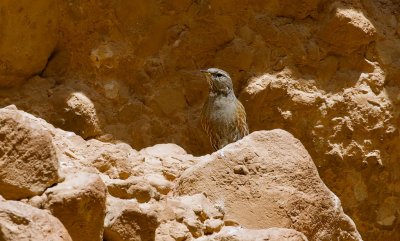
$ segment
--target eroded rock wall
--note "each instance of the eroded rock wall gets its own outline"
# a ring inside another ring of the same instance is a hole
[[[199,126],[199,113],[207,91],[206,83],[198,69],[214,66],[227,70],[233,78],[236,93],[245,106],[251,131],[278,128],[285,129],[301,140],[317,165],[322,179],[342,200],[345,211],[353,218],[365,240],[400,239],[398,215],[400,203],[399,176],[399,112],[400,44],[399,3],[394,0],[325,1],[321,0],[283,1],[223,1],[219,0],[197,1],[182,0],[178,1],[67,1],[43,0],[37,3],[3,1],[0,5],[1,12],[0,63],[0,85],[17,87],[0,90],[0,106],[11,104],[45,119],[58,127],[75,132],[85,138],[96,138],[107,141],[121,140],[138,149],[157,143],[175,142],[191,153],[200,154],[210,152],[209,142]],[[108,170],[116,175],[127,175],[114,170]]]

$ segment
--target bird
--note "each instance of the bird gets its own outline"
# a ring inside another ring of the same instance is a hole
[[[201,113],[201,124],[204,130],[207,134],[209,136],[211,145],[215,151],[219,150],[229,144],[237,141],[248,135],[249,131],[246,119],[246,112],[244,107],[240,101],[236,97],[233,88],[233,84],[230,76],[226,71],[216,68],[208,68],[207,70],[199,70],[204,73],[208,83],[209,89],[208,97],[203,106]]]

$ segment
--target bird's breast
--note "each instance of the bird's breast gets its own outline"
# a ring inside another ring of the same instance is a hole
[[[210,121],[216,123],[224,124],[224,123],[228,124],[230,122],[234,121],[236,117],[236,107],[237,109],[236,102],[236,98],[231,96],[217,96],[213,98],[209,98],[209,99],[206,104],[205,108],[209,109],[208,110],[207,113]]]

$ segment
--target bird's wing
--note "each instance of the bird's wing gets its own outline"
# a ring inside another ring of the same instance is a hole
[[[210,125],[209,118],[207,116],[207,109],[208,107],[206,103],[203,108],[201,112],[201,125],[205,132],[208,134],[210,133]]]
[[[210,139],[211,146],[212,146],[214,150],[218,150],[220,145],[219,140],[220,138],[217,132],[217,128],[210,120],[209,115],[208,117],[209,107],[207,103],[206,103],[203,108],[201,114],[201,123],[202,127],[209,137]]]
[[[238,132],[239,132],[241,136],[238,138],[240,139],[249,134],[249,131],[246,118],[246,112],[244,107],[239,100],[235,100],[237,101],[236,116],[237,116],[236,121],[236,127],[238,128]]]

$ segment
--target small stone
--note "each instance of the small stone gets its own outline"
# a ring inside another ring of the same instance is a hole
[[[219,232],[223,226],[224,224],[225,223],[221,220],[219,219],[209,219],[204,222],[205,227],[204,232],[206,234],[211,234],[215,232]]]
[[[184,224],[176,222],[174,222],[174,225],[171,225],[170,228],[169,232],[171,237],[175,240],[178,241],[182,241],[186,240],[191,236],[189,230]]]
[[[43,197],[47,197],[46,193],[41,196],[35,196],[30,199],[29,199],[27,203],[32,206],[38,208],[42,208],[42,206],[44,199]]]
[[[234,173],[236,174],[245,175],[249,174],[249,171],[246,166],[242,165],[238,165],[234,167]]]
[[[183,222],[187,227],[192,235],[197,238],[203,235],[203,225],[199,220],[192,218],[185,218],[183,221]]]
[[[65,102],[62,107],[64,111],[62,114],[65,121],[62,127],[66,129],[74,132],[80,135],[84,138],[93,137],[101,134],[101,130],[100,123],[95,106],[91,99],[83,93],[77,92],[67,97]]]
[[[12,241],[17,240],[21,241],[36,240],[68,241],[72,241],[72,240],[68,232],[61,222],[56,218],[48,213],[48,212],[17,201],[0,201],[0,240],[5,241]]]

